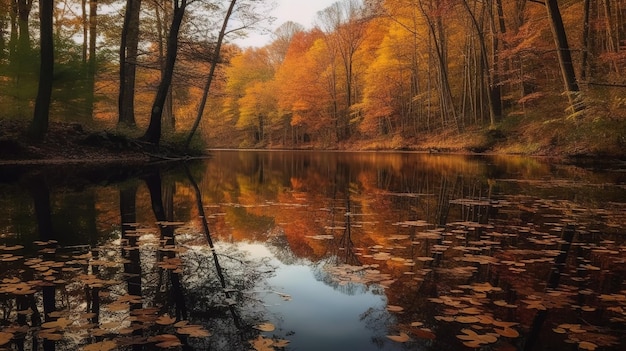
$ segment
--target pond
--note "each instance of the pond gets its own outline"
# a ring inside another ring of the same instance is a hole
[[[0,350],[473,350],[624,350],[626,346],[626,171],[584,168],[536,158],[399,153],[215,151],[210,159],[182,164],[166,164],[138,169],[85,169],[81,167],[3,168],[0,174],[0,203],[4,214],[0,219]]]

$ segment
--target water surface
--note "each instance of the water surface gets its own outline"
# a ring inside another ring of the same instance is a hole
[[[625,271],[626,173],[613,170],[591,170],[535,158],[381,153],[218,151],[207,161],[137,170],[105,170],[89,171],[45,169],[27,172],[4,169],[0,185],[0,204],[6,213],[0,220],[0,326],[0,348],[38,350],[112,349],[257,350],[456,350],[480,348],[502,350],[625,349],[626,302]]]

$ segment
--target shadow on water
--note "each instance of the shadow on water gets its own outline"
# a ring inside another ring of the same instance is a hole
[[[220,152],[209,161],[122,169],[53,168],[3,169],[0,178],[0,204],[6,213],[0,219],[0,348],[27,350],[150,350],[161,348],[188,350],[292,349],[297,350],[455,350],[464,349],[525,350],[582,349],[621,350],[625,345],[626,300],[624,282],[626,255],[626,186],[623,172],[589,170],[538,159],[394,153],[280,152]]]

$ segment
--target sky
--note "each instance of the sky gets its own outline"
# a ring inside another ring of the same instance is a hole
[[[272,25],[272,30],[278,27],[282,24],[288,21],[292,21],[301,24],[308,30],[313,27],[313,23],[317,15],[317,12],[326,8],[338,0],[273,0],[278,6],[269,14],[277,19]],[[260,47],[270,43],[271,39],[271,34],[262,35],[254,33],[250,33],[246,39],[235,40],[235,43],[240,46],[245,47],[251,46]]]

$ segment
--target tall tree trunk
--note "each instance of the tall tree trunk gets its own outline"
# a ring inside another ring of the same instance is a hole
[[[97,8],[98,4],[97,0],[89,0],[89,39],[88,50],[87,73],[87,101],[86,101],[88,112],[88,116],[93,120],[93,113],[95,97],[95,84],[96,66],[97,62],[96,57],[97,22]]]
[[[557,54],[566,94],[568,98],[570,107],[573,114],[581,111],[585,108],[578,96],[579,91],[566,34],[564,27],[557,0],[546,0],[545,3],[552,32],[557,50]]]
[[[480,49],[480,60],[482,76],[486,83],[488,91],[486,95],[490,120],[490,128],[495,128],[496,116],[493,99],[493,80],[489,68],[488,55],[485,42],[485,38],[482,29],[467,2],[467,0],[463,0],[462,2],[470,18],[478,38]]]
[[[41,140],[44,136],[48,129],[49,113],[51,98],[53,78],[54,58],[53,35],[53,18],[54,0],[39,0],[40,34],[40,50],[41,54],[39,86],[37,96],[35,103],[34,116],[33,120],[30,126],[30,135],[36,139]]]
[[[500,37],[506,32],[506,28],[502,4],[502,0],[495,0],[496,14],[493,13],[493,4],[490,4],[490,13],[492,33],[492,65],[493,77],[492,82],[493,86],[491,91],[494,111],[496,116],[502,118],[503,111],[502,92],[502,87],[500,84],[500,72],[501,68],[500,55]]]
[[[141,0],[127,0],[124,22],[124,26],[122,32],[120,50],[120,80],[119,97],[118,102],[119,106],[119,118],[118,123],[131,126],[135,126],[134,106],[135,86],[135,80],[139,32],[139,17],[141,5]]]
[[[2,12],[0,15],[0,62],[6,57],[5,51],[7,47],[6,33],[7,23],[7,19],[6,15],[10,13],[10,7],[7,0],[0,0],[0,3],[3,8]]]
[[[14,66],[16,62],[17,43],[19,35],[18,31],[17,12],[17,0],[10,0],[10,7],[9,11],[10,23],[9,46],[9,55],[10,65]]]
[[[156,23],[157,29],[159,61],[159,66],[162,78],[165,70],[165,47],[166,43],[164,41],[168,36],[165,26],[163,24],[169,22],[169,14],[166,6],[161,7],[161,4],[159,0],[154,0]],[[175,131],[176,124],[175,117],[173,113],[173,104],[172,87],[168,91],[164,105],[162,118],[165,122],[166,126]],[[159,11],[162,7],[163,12]]]
[[[12,4],[13,16],[15,16],[14,28],[15,32],[13,54],[11,58],[11,62],[17,98],[16,104],[17,108],[17,113],[19,117],[25,117],[29,114],[31,95],[32,91],[28,90],[28,85],[23,82],[26,78],[34,69],[31,65],[33,56],[31,51],[29,29],[29,18],[32,7],[32,0],[13,0],[16,1]]]
[[[590,46],[590,25],[589,21],[590,13],[590,0],[584,0],[583,7],[583,26],[582,43],[581,68],[581,79],[584,83],[588,78],[588,61]]]
[[[90,0],[89,7],[89,51],[88,56],[89,70],[89,74],[92,78],[95,74],[96,68],[96,53],[97,31],[97,25],[98,21],[97,18],[97,14],[98,0]]]
[[[443,30],[443,25],[439,19],[436,23],[428,13],[428,10],[424,7],[423,0],[419,0],[420,9],[426,20],[436,55],[439,70],[439,80],[441,99],[440,98],[442,125],[444,125],[448,117],[446,115],[449,113],[452,117],[456,129],[459,133],[461,129],[458,119],[457,113],[449,83],[447,62],[446,55],[446,45]]]
[[[151,110],[150,123],[142,139],[156,145],[160,143],[162,124],[162,116],[163,108],[171,83],[178,50],[178,35],[184,16],[187,4],[187,0],[175,0],[172,21],[170,28],[167,45],[166,62],[164,73],[158,88],[156,96]]]
[[[82,30],[82,53],[81,57],[83,66],[86,66],[87,62],[88,42],[88,26],[87,5],[86,7],[87,0],[81,0],[81,8]]]
[[[211,85],[214,77],[216,67],[219,60],[219,57],[223,40],[226,34],[226,30],[229,19],[233,11],[236,1],[237,0],[231,0],[231,2],[224,19],[212,57],[212,60],[210,70],[206,83],[204,87],[202,99],[198,108],[196,118],[192,127],[186,140],[185,147],[189,148],[192,138],[198,127],[205,109],[206,104]]]
[[[32,8],[32,0],[17,0],[17,13],[19,33],[18,46],[18,51],[24,54],[30,49],[29,20],[29,16]]]

